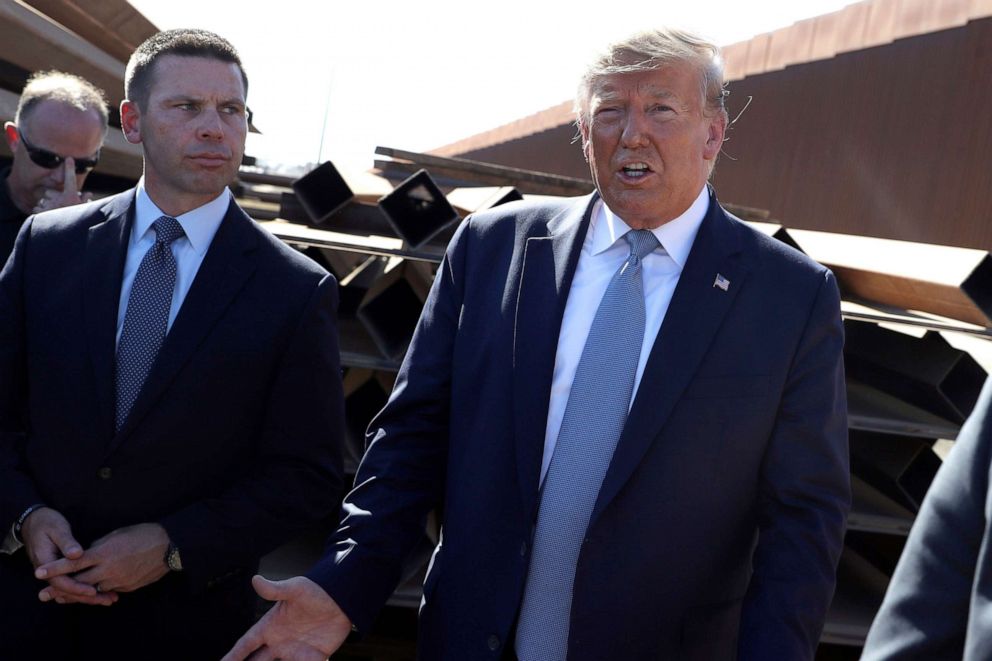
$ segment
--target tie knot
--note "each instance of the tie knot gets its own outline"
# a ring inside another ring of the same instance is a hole
[[[174,218],[167,216],[162,216],[154,222],[154,226],[156,233],[156,241],[168,245],[184,235],[184,230],[178,221]]]
[[[657,237],[649,230],[630,230],[624,237],[630,246],[632,256],[636,255],[639,261],[653,251],[659,244]]]

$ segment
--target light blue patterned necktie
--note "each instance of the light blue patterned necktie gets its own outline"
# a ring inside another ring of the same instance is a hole
[[[139,266],[131,289],[116,357],[116,388],[115,431],[121,429],[142,387],[164,341],[177,273],[177,263],[169,245],[184,234],[184,229],[174,217],[162,216],[154,224],[156,236],[155,243],[145,254]]]
[[[649,230],[631,230],[624,237],[632,249],[628,258],[612,278],[596,313],[574,377],[553,456],[544,481],[530,564],[515,642],[515,650],[520,661],[564,661],[567,655],[573,586],[577,561],[596,499],[627,417],[645,330],[645,310],[641,260],[659,245],[657,238]]]

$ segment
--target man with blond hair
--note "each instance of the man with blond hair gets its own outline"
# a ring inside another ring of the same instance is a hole
[[[0,171],[0,269],[7,260],[21,225],[30,213],[72,205],[88,200],[90,196],[80,192],[87,175],[96,166],[107,130],[108,114],[104,92],[79,76],[57,71],[33,73],[22,91],[14,119],[4,124],[4,135],[12,155],[11,167]]]
[[[577,96],[578,126],[597,192],[584,198],[507,205],[466,218],[448,248],[389,402],[368,428],[369,445],[327,554],[306,576],[275,583],[256,578],[256,590],[277,603],[226,658],[241,659],[261,648],[260,658],[322,659],[353,629],[366,632],[399,579],[401,561],[420,535],[428,511],[441,513],[442,533],[423,587],[418,646],[424,660],[629,661],[644,659],[790,661],[812,659],[830,601],[850,498],[841,324],[837,284],[827,269],[724,212],[707,182],[728,127],[718,48],[686,32],[659,29],[616,44],[589,68]]]

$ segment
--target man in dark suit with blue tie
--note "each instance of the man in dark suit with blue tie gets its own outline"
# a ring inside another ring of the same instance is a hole
[[[245,144],[247,80],[235,49],[221,37],[201,30],[174,30],[155,35],[137,49],[128,64],[121,118],[125,138],[144,147],[144,175],[136,188],[108,199],[28,217],[0,279],[0,535],[0,657],[15,659],[216,659],[252,621],[253,603],[249,581],[262,555],[334,508],[341,477],[339,448],[343,408],[335,320],[337,285],[330,275],[262,230],[238,207],[227,187],[238,171]]]
[[[643,659],[793,661],[812,658],[830,601],[850,497],[839,294],[831,272],[723,212],[707,182],[728,126],[718,48],[684,31],[646,32],[611,47],[585,74],[577,101],[578,124],[598,193],[581,199],[507,205],[466,218],[448,247],[389,402],[369,427],[369,445],[327,554],[306,576],[275,583],[256,578],[256,590],[279,603],[242,639],[228,658],[240,659],[261,648],[261,658],[318,659],[333,651],[353,627],[366,632],[398,581],[401,560],[421,534],[427,512],[438,509],[443,531],[424,584],[418,639],[420,658],[434,660],[606,661]]]

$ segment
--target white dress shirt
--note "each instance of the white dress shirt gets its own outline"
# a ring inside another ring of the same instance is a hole
[[[177,271],[174,291],[167,324],[167,333],[171,327],[199,269],[210,245],[229,207],[231,195],[226,187],[219,196],[207,203],[175,218],[184,230],[185,236],[175,240],[170,246],[177,263]],[[132,286],[142,259],[155,242],[154,222],[164,214],[145,192],[143,177],[138,183],[135,204],[135,215],[128,244],[122,279],[115,339],[119,342]]]
[[[600,200],[594,208],[568,296],[558,340],[546,430],[541,476],[542,484],[553,455],[574,376],[594,318],[611,279],[629,255],[629,245],[622,238],[631,228]],[[652,231],[661,245],[641,261],[646,315],[645,331],[630,403],[636,395],[650,352],[663,321],[701,223],[708,209],[709,198],[705,185],[694,202],[683,214]]]

